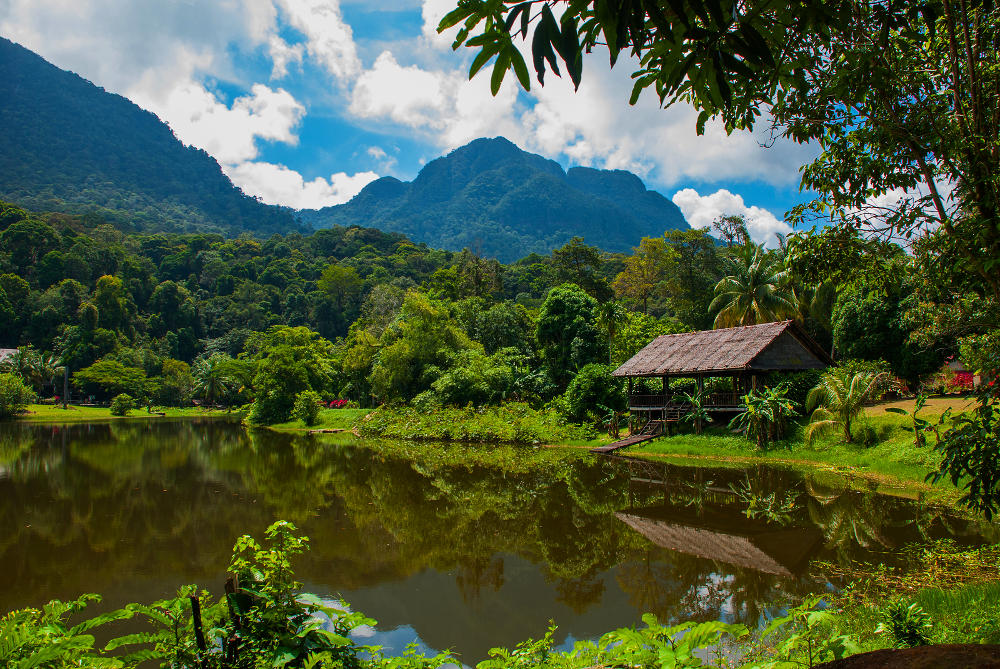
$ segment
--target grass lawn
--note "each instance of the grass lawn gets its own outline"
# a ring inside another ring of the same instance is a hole
[[[280,431],[304,431],[326,429],[351,429],[366,415],[372,411],[371,409],[321,409],[318,415],[317,423],[311,426],[307,426],[299,419],[267,426],[268,429]]]
[[[134,410],[126,417],[112,416],[108,407],[83,407],[71,405],[65,410],[61,405],[49,405],[33,404],[28,406],[28,412],[19,417],[18,421],[46,423],[61,423],[118,420],[135,419],[150,419],[163,418],[157,413],[148,413],[144,407]],[[154,411],[164,413],[166,418],[218,416],[235,416],[237,412],[229,412],[222,410],[193,407],[178,408],[174,407],[154,407]]]
[[[935,486],[924,483],[925,474],[938,468],[940,457],[930,446],[922,448],[915,447],[913,434],[901,429],[911,424],[909,417],[885,412],[890,405],[912,411],[913,404],[913,400],[881,404],[867,408],[853,427],[855,435],[868,428],[870,439],[867,445],[859,439],[847,444],[840,433],[831,432],[809,443],[804,439],[802,426],[796,426],[788,438],[766,451],[757,451],[756,446],[741,435],[733,435],[726,425],[716,426],[701,435],[686,433],[660,438],[628,448],[622,454],[643,457],[691,459],[702,458],[734,462],[780,462],[791,466],[831,468],[846,474],[855,474],[884,483],[895,481],[905,482],[906,487],[948,500],[956,499],[959,493],[953,485],[942,483]],[[934,423],[950,405],[956,413],[970,406],[966,399],[958,397],[932,399],[918,415]],[[933,435],[927,437],[933,444]]]

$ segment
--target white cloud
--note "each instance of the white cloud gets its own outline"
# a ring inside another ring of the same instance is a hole
[[[258,155],[257,138],[293,144],[298,141],[294,130],[305,112],[305,108],[283,89],[273,90],[262,84],[254,84],[250,95],[237,98],[229,108],[198,83],[188,82],[172,89],[163,97],[148,97],[143,86],[138,87],[130,97],[142,106],[167,119],[178,138],[185,143],[204,149],[224,164],[233,164],[254,159]]]
[[[301,65],[304,48],[303,44],[290,45],[277,35],[271,35],[269,38],[269,53],[272,59],[273,67],[271,74],[271,79],[279,79],[285,77],[288,72],[288,65],[293,62]]]
[[[724,215],[742,215],[746,217],[748,230],[753,240],[773,247],[776,242],[776,233],[787,234],[791,232],[791,226],[774,216],[770,211],[756,206],[747,206],[742,197],[725,189],[721,189],[710,195],[702,196],[694,189],[686,188],[674,193],[672,200],[681,210],[689,224],[695,228],[708,228],[714,220]]]
[[[478,78],[470,82],[466,76],[456,71],[429,71],[414,65],[402,66],[391,52],[385,50],[378,57],[372,67],[361,74],[352,93],[349,111],[360,118],[386,121],[427,132],[443,148],[453,148],[484,135],[516,134],[518,130],[513,111],[518,94],[510,81],[495,99],[489,94],[489,80]]]
[[[307,37],[306,51],[330,73],[338,83],[346,84],[360,73],[361,67],[353,37],[352,29],[344,20],[337,0],[278,0],[290,24]]]
[[[305,208],[314,209],[346,202],[359,192],[366,185],[379,177],[373,172],[362,172],[351,175],[342,172],[330,175],[329,180],[318,177],[307,183],[299,173],[284,166],[261,162],[244,162],[233,167],[226,168],[226,172],[235,184],[240,187],[248,194],[257,196],[267,204],[279,204],[300,209]]]
[[[652,94],[642,97],[636,106],[628,105],[635,63],[623,57],[614,70],[609,70],[606,54],[595,53],[585,56],[583,82],[576,92],[564,71],[561,79],[549,71],[544,88],[533,79],[531,92],[519,94],[513,75],[509,73],[497,99],[489,94],[489,65],[469,82],[466,67],[475,50],[462,48],[457,56],[446,60],[442,52],[436,57],[438,65],[417,65],[412,52],[426,53],[429,46],[448,52],[453,36],[436,34],[437,22],[454,4],[453,0],[424,0],[422,7],[422,31],[409,53],[397,46],[382,52],[372,66],[358,77],[348,112],[360,118],[390,123],[418,130],[443,150],[450,150],[480,136],[504,135],[522,147],[550,157],[566,156],[572,163],[608,169],[627,169],[662,187],[673,187],[686,182],[757,181],[780,187],[795,184],[799,180],[798,167],[814,155],[814,148],[778,140],[771,148],[763,148],[764,132],[726,134],[721,123],[710,122],[703,137],[695,134],[696,111],[683,104],[664,110]]]

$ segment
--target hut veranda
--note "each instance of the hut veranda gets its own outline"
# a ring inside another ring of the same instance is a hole
[[[743,411],[742,396],[762,383],[770,373],[823,369],[834,363],[829,355],[792,320],[763,324],[659,336],[614,371],[611,376],[627,378],[630,416],[634,424],[643,425],[644,434],[662,434],[670,423],[680,421],[691,408],[683,395],[671,389],[671,379],[694,378],[702,400],[702,406],[714,413],[733,414]],[[705,394],[706,381],[718,378],[731,379],[727,390],[711,390]]]

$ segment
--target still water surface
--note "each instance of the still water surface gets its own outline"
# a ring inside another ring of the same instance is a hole
[[[293,520],[311,540],[311,549],[299,562],[298,575],[309,591],[342,598],[380,623],[362,639],[396,652],[414,640],[428,650],[453,649],[468,665],[485,658],[488,648],[542,635],[550,619],[560,625],[556,639],[562,646],[637,622],[647,610],[668,621],[718,619],[756,624],[775,604],[816,588],[817,575],[808,573],[809,559],[878,558],[907,542],[948,535],[963,543],[981,542],[982,527],[919,501],[853,491],[835,474],[807,475],[772,468],[714,469],[653,465],[573,451],[362,442],[351,436],[296,436],[246,430],[233,422],[206,420],[177,422],[127,422],[58,426],[0,424],[0,611],[96,591],[105,595],[104,608],[173,596],[179,584],[195,583],[220,595],[233,542],[242,533],[258,535],[275,519]],[[774,509],[770,519],[746,517],[749,505]],[[784,515],[768,499],[795,502]]]

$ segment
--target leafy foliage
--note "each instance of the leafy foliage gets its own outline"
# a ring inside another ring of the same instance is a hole
[[[111,415],[121,417],[128,416],[131,411],[135,409],[136,404],[134,399],[129,395],[125,393],[122,393],[112,398],[110,405],[110,411]]]
[[[856,435],[852,430],[852,423],[863,410],[865,404],[877,395],[887,381],[887,377],[884,373],[876,374],[853,374],[848,370],[838,368],[824,374],[821,378],[819,384],[810,391],[806,401],[806,410],[813,412],[806,428],[806,435],[811,440],[820,432],[839,426],[842,431],[845,442],[851,443]]]
[[[315,425],[318,419],[320,404],[322,398],[317,392],[310,390],[306,390],[296,394],[291,414],[293,418],[300,420],[307,426],[311,426]]]
[[[714,324],[715,328],[751,325],[779,320],[794,314],[796,310],[793,298],[787,287],[788,276],[780,258],[757,245],[750,243],[738,247],[737,256],[726,256],[726,270],[728,274],[715,285],[715,298],[709,307],[709,311],[716,314]]]
[[[0,373],[0,419],[4,419],[14,417],[26,410],[27,406],[35,396],[33,392],[18,375],[11,373]]]
[[[876,633],[884,633],[889,635],[893,642],[893,648],[903,648],[930,644],[930,631],[932,627],[929,614],[924,611],[915,601],[907,605],[900,600],[896,600],[883,611],[883,620],[876,629]]]
[[[788,421],[798,413],[795,404],[787,398],[788,387],[784,384],[780,384],[774,387],[768,387],[761,390],[752,390],[741,398],[745,410],[732,419],[730,426],[746,432],[748,437],[755,441],[759,449],[765,450],[771,442],[782,438]]]

